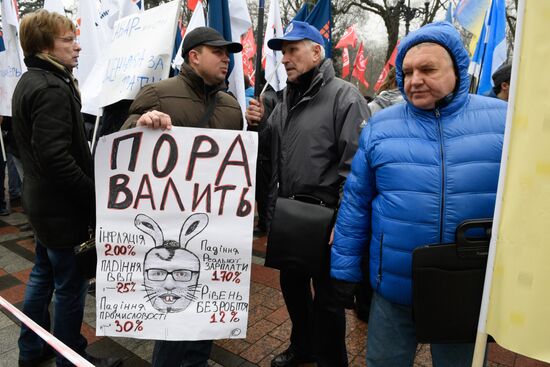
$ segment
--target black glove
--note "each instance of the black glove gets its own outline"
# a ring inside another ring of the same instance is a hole
[[[347,309],[355,309],[355,294],[359,284],[338,279],[332,278],[332,283],[334,292],[334,296],[337,303]]]

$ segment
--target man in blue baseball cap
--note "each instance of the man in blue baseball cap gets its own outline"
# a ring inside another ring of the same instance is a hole
[[[282,99],[270,114],[264,110],[262,101],[251,100],[246,116],[249,125],[268,124],[259,131],[270,135],[273,176],[270,186],[269,208],[267,218],[269,227],[277,198],[298,195],[309,195],[320,199],[329,206],[334,207],[338,205],[342,186],[350,169],[350,163],[357,148],[357,142],[361,123],[368,118],[369,114],[365,99],[353,85],[336,77],[331,60],[325,58],[323,38],[317,29],[304,22],[294,21],[287,28],[283,37],[269,40],[268,47],[283,52],[282,61],[288,76]],[[290,266],[281,266],[280,277],[281,288],[292,323],[292,329],[289,348],[271,361],[271,367],[295,366],[305,362],[316,362],[319,367],[343,367],[348,365],[345,341],[345,310],[337,301],[329,274],[329,261],[327,257],[316,273]],[[314,289],[314,296],[311,291],[311,283]],[[329,248],[327,243],[326,254]]]

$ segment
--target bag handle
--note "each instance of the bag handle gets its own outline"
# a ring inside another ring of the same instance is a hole
[[[487,256],[489,243],[491,238],[492,222],[492,218],[486,218],[480,219],[467,220],[458,225],[456,232],[456,245],[457,255],[462,258],[471,257]],[[466,236],[466,232],[473,229],[482,229],[484,234],[482,237],[470,238]]]
[[[306,194],[295,194],[288,197],[290,199],[318,205],[325,207],[327,207],[327,204],[321,199],[312,195]]]

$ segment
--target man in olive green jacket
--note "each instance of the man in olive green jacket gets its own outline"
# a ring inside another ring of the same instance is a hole
[[[243,128],[242,112],[236,99],[226,93],[225,79],[229,65],[229,54],[242,51],[242,44],[226,41],[214,28],[200,27],[190,32],[183,41],[182,54],[185,62],[182,66],[181,73],[177,76],[143,87],[130,107],[129,116],[121,129],[137,126],[146,126],[152,128],[169,129],[174,126],[226,129],[238,130]],[[192,341],[158,341],[154,345],[152,367],[206,367],[212,347],[212,340]]]
[[[200,27],[187,34],[181,51],[186,62],[182,65],[180,75],[144,86],[136,97],[129,110],[129,116],[121,129],[139,126],[146,126],[154,128],[169,128],[175,126],[232,129],[242,129],[243,123],[241,110],[237,100],[226,92],[225,78],[229,67],[229,53],[241,52],[242,44],[225,41],[221,35],[212,28]]]

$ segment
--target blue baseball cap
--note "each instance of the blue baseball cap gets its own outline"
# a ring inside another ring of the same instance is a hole
[[[287,28],[283,37],[270,39],[267,44],[270,49],[275,50],[282,50],[283,41],[298,41],[308,39],[312,41],[321,45],[324,45],[324,40],[320,33],[316,28],[305,22],[299,21],[293,21]]]

